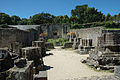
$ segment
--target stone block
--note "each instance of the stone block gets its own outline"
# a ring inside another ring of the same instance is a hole
[[[2,48],[0,48],[0,72],[5,71],[12,67],[13,67],[14,63],[10,54],[7,50],[8,49]]]
[[[78,49],[78,47],[80,43],[74,43],[72,46],[73,49]]]
[[[18,42],[13,42],[12,44],[11,42],[10,49],[10,50],[18,54],[20,54],[20,49],[24,46],[20,43]]]
[[[63,47],[64,48],[72,48],[73,43],[72,42],[68,42],[64,44]]]
[[[27,59],[30,60],[34,60],[38,59],[42,57],[41,52],[41,48],[39,47],[24,47],[26,48],[22,48],[22,57]]]
[[[39,74],[35,75],[34,76],[34,80],[47,80],[47,71],[39,71]]]
[[[120,66],[115,66],[114,69],[114,74],[116,78],[117,76],[120,80]]]
[[[33,61],[28,61],[26,66],[23,68],[19,68],[15,66],[9,70],[9,72],[10,80],[33,80],[33,72],[34,74],[33,69],[34,64]]]
[[[33,41],[32,44],[33,47],[40,47],[41,48],[41,52],[42,56],[45,56],[46,55],[46,51],[45,42],[43,41]]]

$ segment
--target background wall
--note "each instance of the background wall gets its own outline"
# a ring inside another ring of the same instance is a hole
[[[100,37],[102,33],[103,28],[101,27],[95,27],[93,28],[78,29],[71,29],[70,32],[76,32],[74,33],[78,36],[77,37],[84,39],[92,39],[93,45],[93,46],[97,46],[97,41],[98,37]]]

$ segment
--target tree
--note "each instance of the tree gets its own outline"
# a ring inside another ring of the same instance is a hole
[[[79,21],[79,18],[75,16],[71,16],[70,19],[70,23],[74,24],[77,23],[78,25]]]
[[[103,15],[104,17],[103,13],[97,11],[97,9],[88,7],[88,5],[83,5],[81,6],[76,6],[76,8],[72,10],[71,11],[72,16],[76,17],[80,20],[79,21],[78,23],[82,24],[85,23],[96,22],[103,21]]]
[[[11,24],[12,23],[11,19],[9,15],[4,13],[0,13],[0,24]]]
[[[63,18],[62,23],[69,23],[70,21],[69,22],[69,17],[66,15],[64,15]]]
[[[37,14],[30,18],[31,23],[34,24],[39,24],[52,23],[53,21],[53,16],[51,14],[47,13],[40,13],[38,14]]]
[[[17,25],[19,21],[21,21],[20,17],[15,15],[14,15],[12,16],[11,17],[12,23],[13,25]]]
[[[112,16],[110,14],[109,12],[105,18],[105,21],[109,21],[112,20]]]
[[[58,16],[54,18],[54,23],[62,23],[63,17],[64,16]]]
[[[28,23],[28,19],[24,18],[22,18],[21,21],[18,22],[19,25],[27,25]]]

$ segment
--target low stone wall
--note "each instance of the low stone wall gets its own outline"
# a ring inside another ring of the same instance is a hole
[[[72,42],[68,42],[64,44],[63,48],[72,48],[73,43]]]

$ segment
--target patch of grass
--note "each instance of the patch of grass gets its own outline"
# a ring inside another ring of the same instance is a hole
[[[103,28],[106,30],[120,30],[120,28]]]
[[[57,40],[53,39],[48,39],[47,43],[48,42],[53,43],[53,45],[56,45],[56,42],[60,42],[60,43],[62,47],[64,43],[69,42],[68,39],[60,38],[56,39]]]

